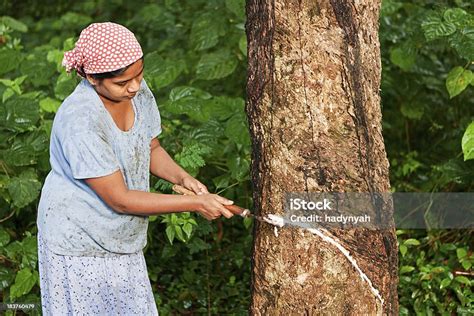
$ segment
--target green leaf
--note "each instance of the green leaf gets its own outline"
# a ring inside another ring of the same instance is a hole
[[[235,157],[229,157],[228,160],[227,164],[231,172],[231,177],[239,181],[243,181],[247,178],[249,174],[250,164],[249,160],[239,156]]]
[[[28,81],[36,88],[43,86],[45,87],[51,85],[51,79],[54,75],[56,71],[54,67],[51,63],[47,61],[47,53],[40,51],[29,55],[21,62],[20,69],[21,74],[28,76]]]
[[[250,145],[250,139],[248,126],[247,121],[245,114],[241,112],[235,114],[227,121],[224,133],[226,137],[227,137],[234,142],[238,144],[246,145]]]
[[[38,249],[37,241],[37,237],[32,235],[31,235],[24,238],[21,243],[22,247],[22,263],[23,267],[29,267],[33,269],[37,268],[36,267],[37,259],[37,247]]]
[[[461,305],[465,305],[467,303],[467,299],[461,288],[458,286],[456,287],[454,287],[454,292],[455,292],[457,297],[461,303]],[[453,287],[454,286],[450,287],[453,288]]]
[[[210,117],[208,111],[204,111],[203,107],[206,101],[202,99],[198,99],[190,97],[184,97],[186,98],[181,98],[175,101],[168,101],[165,105],[163,110],[176,114],[184,114],[195,120],[199,122],[204,122],[208,121]]]
[[[459,55],[465,59],[470,62],[474,59],[474,26],[467,26],[457,31],[454,35],[453,33],[448,39],[449,44],[457,51]]]
[[[158,34],[161,32],[166,33],[171,31],[173,35],[177,35],[173,32],[178,28],[181,21],[176,21],[177,16],[173,14],[169,11],[165,9],[163,5],[159,2],[154,1],[152,4],[147,5],[143,5],[140,3],[141,10],[137,13],[133,19],[128,21],[131,25],[133,22],[133,29],[143,29],[146,25],[146,30],[150,30],[153,34]],[[162,41],[162,39],[158,36],[155,37]],[[175,43],[176,39],[175,40],[171,43]]]
[[[7,245],[10,241],[10,236],[7,231],[3,228],[0,227],[0,247],[3,247]]]
[[[19,66],[21,60],[21,56],[22,56],[20,52],[12,49],[4,48],[0,50],[0,75],[2,75],[11,71],[15,69]]]
[[[441,273],[445,272],[445,267],[435,267],[430,270],[433,273]]]
[[[9,269],[5,267],[1,266],[0,267],[0,290],[6,289],[14,280],[15,276],[13,272]]]
[[[56,64],[56,70],[59,72],[61,72],[62,66],[62,62],[64,55],[64,51],[57,49],[53,49],[48,52],[47,55],[46,59],[48,62]]]
[[[464,161],[471,160],[469,159],[474,159],[474,122],[471,122],[466,130],[463,135],[461,143],[464,156]]]
[[[225,96],[217,96],[205,101],[202,106],[202,111],[205,111],[207,116],[215,118],[219,120],[223,120],[227,119],[233,115],[237,113],[244,113],[245,102],[241,97],[236,98],[232,98]]]
[[[205,91],[194,87],[186,86],[181,86],[173,88],[170,92],[169,99],[171,101],[176,101],[184,99],[192,100],[193,99],[209,99],[213,96],[212,95]]]
[[[8,165],[13,166],[23,166],[35,164],[37,163],[37,156],[43,153],[47,150],[48,146],[48,137],[45,131],[39,129],[29,133],[15,136],[14,142],[11,147],[4,151],[3,159]]]
[[[404,241],[403,244],[407,246],[412,245],[420,245],[420,242],[418,240],[414,239],[408,239]]]
[[[191,239],[189,243],[186,244],[189,250],[190,250],[189,253],[192,254],[196,253],[203,250],[210,249],[211,247],[208,243],[204,242],[201,238],[197,237],[195,237]]]
[[[206,12],[195,19],[192,26],[190,36],[190,44],[193,50],[199,51],[214,47],[218,43],[219,33],[223,23],[218,23],[222,20],[220,18],[208,12]]]
[[[472,71],[462,68],[464,67],[457,66],[452,69],[448,74],[446,81],[446,87],[448,91],[451,98],[459,94],[470,84],[474,77]]]
[[[178,218],[176,214],[172,213],[170,216],[170,222],[172,225],[176,225],[177,223]]]
[[[192,225],[191,223],[185,223],[182,228],[183,230],[186,234],[188,239],[190,238],[193,230]]]
[[[440,284],[440,289],[441,289],[445,288],[451,284],[451,279],[447,278],[446,278],[442,280]]]
[[[0,79],[0,83],[1,83],[7,87],[12,87],[13,83],[13,81],[8,79]]]
[[[67,12],[61,16],[59,20],[60,22],[57,26],[58,29],[63,29],[61,28],[67,27],[72,28],[77,27],[82,28],[80,27],[86,26],[92,22],[92,18],[89,16],[73,12]]]
[[[454,244],[450,243],[445,243],[441,245],[440,249],[443,253],[447,253],[451,251],[456,250],[456,246]]]
[[[162,192],[171,191],[173,184],[165,180],[160,178],[156,183],[154,186],[154,189]]]
[[[14,80],[15,84],[20,85],[23,83],[28,76],[24,75],[24,76],[19,77]]]
[[[7,100],[15,94],[15,91],[11,88],[7,88],[3,94],[2,99],[2,103],[5,103],[6,101]]]
[[[469,14],[464,10],[460,8],[449,8],[444,12],[443,17],[446,22],[454,25],[459,28],[459,27],[463,27],[468,25],[469,24],[470,14]]]
[[[166,232],[167,237],[171,245],[172,243],[173,245],[173,241],[175,237],[175,232],[174,225],[168,225],[165,232]]]
[[[467,252],[465,248],[457,248],[456,251],[457,257],[458,259],[462,259],[466,257],[467,256]]]
[[[461,264],[464,269],[467,270],[471,269],[472,265],[472,263],[468,260],[462,260]]]
[[[412,68],[416,61],[416,53],[414,49],[406,47],[397,47],[395,48],[390,50],[390,58],[391,62],[398,66],[403,70],[408,71]]]
[[[43,122],[42,126],[40,128],[47,134],[47,138],[50,139],[52,127],[53,120],[44,119]]]
[[[68,74],[64,72],[58,77],[54,91],[56,98],[60,100],[64,100],[68,95],[72,93],[78,83],[76,77],[71,74]]]
[[[31,169],[24,171],[17,177],[12,177],[10,183],[6,186],[13,200],[13,203],[16,207],[21,208],[27,205],[35,200],[39,195],[41,187],[41,183],[37,179],[36,174]]]
[[[39,103],[40,107],[43,111],[52,113],[56,113],[58,109],[61,104],[61,102],[55,99],[48,97],[44,99],[42,99]]]
[[[247,56],[247,40],[246,35],[242,35],[239,40],[239,43],[238,43],[240,51],[242,52],[244,56]]]
[[[226,0],[225,3],[226,7],[229,11],[233,13],[239,18],[243,20],[244,18],[245,20],[245,0]]]
[[[9,16],[4,16],[0,18],[0,23],[2,23],[13,30],[21,32],[23,32],[23,33],[28,31],[28,28],[24,23]]]
[[[414,268],[416,267],[410,266],[403,266],[400,268],[400,272],[398,273],[402,274],[410,272],[416,269]]]
[[[250,229],[249,228],[251,225],[253,221],[253,219],[251,217],[247,217],[243,219],[243,224],[246,229]]]
[[[218,189],[226,187],[229,185],[230,176],[227,174],[223,174],[219,176],[212,179],[213,182],[216,187],[216,189]]]
[[[424,105],[420,102],[415,101],[417,100],[413,100],[413,102],[407,103],[402,103],[401,108],[401,113],[406,117],[412,119],[417,120],[421,119],[424,113]]]
[[[15,79],[16,80],[0,79],[0,83],[4,84],[7,87],[15,93],[19,95],[23,94],[22,93],[21,86],[20,86],[27,77],[28,76],[22,76]],[[7,99],[12,95],[14,95],[9,92],[8,93],[9,95],[10,96],[5,96],[5,94],[7,94],[8,89],[3,96],[3,103]]]
[[[187,170],[190,169],[197,169],[204,166],[206,164],[203,156],[210,152],[210,148],[203,144],[195,143],[188,146],[183,147],[182,151],[175,155],[175,159],[181,166]]]
[[[463,284],[470,285],[471,282],[470,281],[467,277],[463,276],[457,276],[453,279],[456,281]]]
[[[219,51],[203,55],[199,61],[197,65],[196,72],[196,77],[199,79],[210,80],[223,78],[228,76],[233,73],[237,66],[238,62],[237,58],[228,50],[224,49],[219,50]]]
[[[394,14],[397,11],[401,8],[403,7],[403,3],[398,2],[398,1],[389,0],[385,0],[381,2],[381,16],[386,16]]]
[[[39,109],[38,102],[29,98],[25,95],[21,96],[15,96],[8,99],[4,105],[5,106],[0,107],[0,124],[10,130],[17,131],[25,131],[30,130],[33,126],[39,119]]]
[[[16,261],[18,261],[22,258],[18,258],[21,256],[22,250],[22,246],[21,242],[17,241],[13,241],[4,248],[4,252],[7,256],[7,257]]]
[[[184,237],[183,232],[181,226],[177,225],[174,226],[174,227],[176,234],[177,238],[182,241],[184,242],[187,240]]]
[[[424,32],[425,36],[428,41],[433,40],[437,38],[447,36],[454,33],[457,30],[454,24],[446,21],[442,21],[442,18],[438,12],[432,12],[426,16],[425,20],[420,24]]]
[[[407,251],[407,247],[404,245],[400,245],[399,248],[399,250],[403,257],[404,257]]]
[[[29,268],[24,268],[18,272],[15,279],[15,283],[11,286],[10,291],[10,299],[18,298],[30,292],[33,287],[37,281],[37,278],[35,274],[33,274]]]
[[[154,52],[146,55],[145,59],[146,71],[145,76],[147,77],[147,81],[151,81],[154,88],[157,89],[167,86],[174,82],[185,69],[185,64],[182,60],[163,59],[158,52]]]

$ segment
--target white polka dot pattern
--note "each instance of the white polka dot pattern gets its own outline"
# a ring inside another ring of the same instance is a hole
[[[120,69],[133,63],[142,57],[143,53],[140,45],[132,32],[123,26],[112,22],[105,22],[103,23],[94,23],[90,25],[82,31],[77,42],[73,50],[65,52],[62,63],[68,73],[73,69],[77,70],[83,67],[85,74],[91,74],[108,72]]]
[[[144,315],[155,316],[159,315],[152,290],[144,255],[142,250],[135,253],[126,255],[119,255],[105,258],[93,256],[65,256],[56,254],[51,251],[42,237],[42,233],[38,230],[38,266],[39,270],[42,314],[46,316],[65,315],[69,316],[76,315],[114,315]]]

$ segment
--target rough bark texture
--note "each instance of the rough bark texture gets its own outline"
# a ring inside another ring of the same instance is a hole
[[[378,37],[379,1],[365,0],[360,1],[326,0],[320,1],[248,0],[246,5],[247,19],[248,56],[247,111],[252,139],[252,179],[254,186],[254,206],[257,214],[283,214],[283,196],[285,192],[388,192],[390,188],[387,159],[381,129],[381,115],[379,89],[381,77],[380,51]],[[251,314],[262,315],[304,314],[309,315],[398,315],[397,285],[398,281],[398,263],[395,230],[368,230],[360,229],[331,231],[357,262],[360,268],[372,282],[372,290],[341,251],[318,236],[297,228],[282,228],[276,238],[271,225],[255,222]],[[378,206],[377,220],[392,216],[390,203],[376,199],[372,202]],[[375,287],[383,299],[383,305],[372,292]]]

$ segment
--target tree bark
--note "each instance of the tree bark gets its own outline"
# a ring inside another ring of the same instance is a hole
[[[252,140],[252,174],[254,207],[256,214],[263,215],[283,213],[283,199],[285,192],[390,192],[388,165],[381,128],[380,94],[381,66],[378,28],[380,1],[365,0],[359,1],[329,0],[318,1],[248,0],[246,6],[247,19],[246,26],[248,45],[247,112]],[[342,250],[320,236],[300,228],[284,226],[276,237],[273,225],[255,222],[252,267],[252,298],[250,310],[251,315],[282,315],[286,314],[325,315],[398,315],[397,285],[398,281],[397,241],[394,229],[367,230],[362,228],[330,231],[341,247],[348,250],[360,269],[344,255]],[[393,218],[389,203],[381,204],[376,219]]]

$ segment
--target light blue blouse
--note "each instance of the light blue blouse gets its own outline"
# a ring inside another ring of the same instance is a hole
[[[141,216],[118,213],[106,204],[86,183],[83,179],[108,175],[120,169],[129,190],[149,191],[150,141],[161,133],[161,123],[160,114],[154,96],[143,79],[140,89],[132,100],[135,116],[133,127],[127,131],[120,130],[115,123],[96,92],[87,80],[83,79],[59,107],[53,122],[50,143],[50,162],[52,169],[45,179],[38,207],[37,226],[49,248],[56,254],[82,256],[98,256],[105,257],[113,255],[133,253],[145,248],[147,240],[148,216]]]

